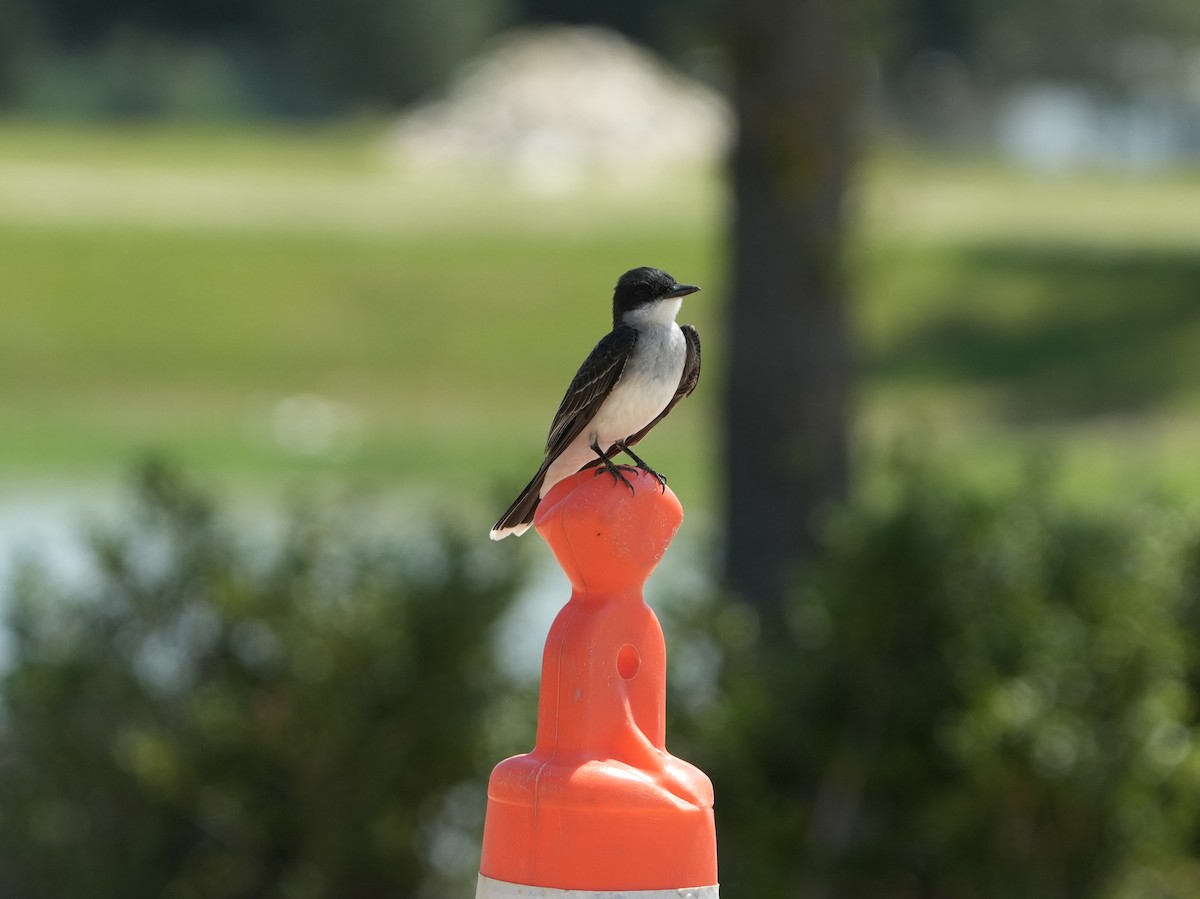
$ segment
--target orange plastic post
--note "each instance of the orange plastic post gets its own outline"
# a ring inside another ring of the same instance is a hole
[[[717,870],[712,786],[708,777],[697,768],[670,755],[665,748],[665,646],[659,621],[642,598],[642,587],[678,529],[684,515],[677,497],[647,473],[623,468],[635,491],[606,474],[587,470],[557,484],[542,500],[534,525],[553,550],[574,590],[552,625],[544,650],[536,745],[532,752],[500,762],[490,777],[480,873],[483,879],[567,891],[650,891],[710,887],[704,895],[716,896]]]

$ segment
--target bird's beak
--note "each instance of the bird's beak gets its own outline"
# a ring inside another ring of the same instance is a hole
[[[692,294],[701,289],[697,286],[677,284],[675,287],[664,295],[665,298],[677,298]]]

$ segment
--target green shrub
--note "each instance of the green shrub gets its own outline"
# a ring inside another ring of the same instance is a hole
[[[834,517],[825,551],[775,621],[761,621],[744,605],[715,604],[707,632],[689,636],[675,611],[666,608],[674,686],[668,725],[672,749],[707,769],[715,781],[723,892],[730,896],[901,899],[1189,899],[1200,894],[1200,764],[1197,693],[1200,688],[1200,534],[1193,520],[1162,507],[1132,508],[1106,519],[1056,507],[1035,487],[1010,495],[969,493],[921,469],[901,472],[905,487],[889,500],[859,501]],[[299,510],[280,539],[237,528],[167,469],[153,465],[142,472],[137,504],[124,522],[92,539],[96,577],[73,588],[31,570],[16,583],[8,611],[8,668],[0,679],[0,894],[21,899],[139,897],[246,899],[463,895],[477,862],[486,773],[505,753],[529,748],[535,702],[497,666],[497,626],[521,579],[510,553],[433,523],[388,540],[353,510]]]
[[[479,555],[451,531],[431,524],[403,540],[374,538],[353,512],[298,512],[273,550],[238,536],[202,497],[161,466],[150,466],[141,475],[137,505],[123,526],[99,533],[91,543],[97,576],[83,587],[67,589],[31,572],[17,583],[8,617],[12,661],[0,684],[0,893],[28,899],[167,897],[308,897],[413,896],[437,887],[440,867],[477,865],[477,832],[485,805],[481,779],[495,760],[485,737],[487,715],[504,684],[493,653],[494,624],[513,599],[519,574],[503,554]]]
[[[1053,507],[1036,488],[1006,498],[961,492],[940,477],[919,470],[902,472],[907,485],[892,502],[857,503],[832,522],[826,556],[809,573],[777,622],[759,622],[745,606],[730,606],[717,614],[715,629],[723,638],[722,696],[692,736],[715,783],[723,885],[732,896],[1013,899],[1128,896],[1187,897],[1199,895],[1200,779],[1196,692],[1200,684],[1199,538],[1194,522],[1163,507],[1127,508],[1107,520]]]

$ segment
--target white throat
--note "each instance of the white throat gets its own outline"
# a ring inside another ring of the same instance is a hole
[[[682,298],[675,297],[656,300],[624,313],[622,317],[622,323],[635,327],[664,327],[673,324],[682,306]]]

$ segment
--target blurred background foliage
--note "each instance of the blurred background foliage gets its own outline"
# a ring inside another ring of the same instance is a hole
[[[1016,492],[966,489],[930,461],[901,453],[893,461],[896,490],[861,493],[829,521],[827,550],[775,623],[707,589],[663,604],[672,664],[669,721],[673,749],[705,767],[716,785],[723,889],[744,895],[934,897],[1192,896],[1200,886],[1200,768],[1196,692],[1200,685],[1200,520],[1161,505],[1140,504],[1118,518],[1066,511],[1048,500],[1038,473]],[[499,757],[529,748],[536,705],[531,683],[513,672],[502,626],[528,573],[512,554],[494,554],[450,525],[390,534],[360,503],[297,505],[278,535],[249,539],[208,497],[159,462],[141,467],[120,523],[97,528],[89,543],[96,576],[69,590],[32,565],[13,584],[7,616],[8,667],[0,683],[0,865],[4,894],[19,897],[464,895],[473,887],[488,770]]]
[[[0,889],[8,896],[316,897],[437,894],[438,876],[451,881],[478,864],[475,841],[485,799],[478,775],[498,751],[516,751],[499,716],[510,699],[497,662],[493,631],[515,596],[520,570],[512,555],[484,557],[461,532],[433,523],[403,538],[384,537],[360,504],[295,508],[277,539],[248,541],[204,495],[159,461],[141,467],[122,524],[94,532],[89,547],[96,575],[78,589],[64,589],[43,571],[27,567],[16,582],[6,620],[11,656],[0,689],[4,712],[0,748]]]
[[[550,616],[521,610],[549,591],[536,543],[489,545],[482,532],[527,476],[564,379],[607,324],[607,288],[625,267],[654,263],[705,287],[683,315],[705,334],[705,383],[653,438],[653,453],[689,509],[674,553],[696,570],[659,572],[650,595],[666,621],[672,666],[670,745],[715,778],[724,892],[755,897],[1180,897],[1200,896],[1197,726],[1200,646],[1198,239],[1200,232],[1200,5],[1175,2],[863,2],[862,39],[871,72],[853,192],[850,264],[858,371],[853,499],[829,513],[822,553],[773,622],[721,596],[705,563],[718,540],[715,410],[724,369],[725,187],[718,165],[689,162],[637,183],[596,179],[536,189],[486,168],[422,169],[395,147],[400,111],[440,96],[503,28],[561,21],[614,26],[718,91],[725,83],[719,8],[710,0],[594,4],[549,0],[158,3],[0,0],[0,548],[4,549],[0,693],[0,897],[466,896],[475,875],[487,772],[501,756],[530,748],[535,708],[528,671]],[[82,503],[97,490],[105,499],[79,547],[45,510]],[[127,492],[111,487],[147,446],[182,464],[144,464]],[[302,497],[276,516],[277,492],[298,483]]]
[[[859,497],[830,520],[824,555],[775,623],[760,622],[743,606],[715,606],[703,633],[717,635],[725,665],[719,698],[706,714],[689,720],[688,748],[710,771],[718,788],[723,877],[743,894],[771,896],[1004,897],[1191,896],[1200,888],[1196,690],[1200,685],[1200,533],[1195,516],[1151,504],[1130,507],[1120,516],[1069,513],[1046,500],[1043,472],[1032,472],[1023,487],[1000,494],[962,488],[925,459],[899,455],[896,492]]]
[[[577,0],[463,0],[450,10],[432,0],[359,0],[335,6],[315,0],[257,3],[244,0],[158,4],[137,0],[3,0],[0,9],[6,27],[0,34],[0,98],[10,110],[67,117],[181,117],[330,116],[356,109],[384,110],[414,101],[442,87],[451,73],[504,27],[547,23],[603,24],[648,45],[694,74],[720,82],[722,68],[716,51],[722,27],[717,0],[672,0],[660,3],[610,2],[600,9]],[[1083,83],[1117,96],[1160,90],[1177,83],[1178,70],[1194,69],[1193,38],[1200,26],[1200,13],[1190,4],[1167,0],[1039,3],[1027,0],[999,5],[983,0],[861,0],[863,43],[880,66],[881,86],[911,114],[938,117],[965,103],[964,86],[991,90],[1042,79]]]

